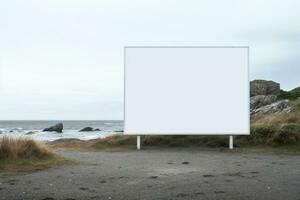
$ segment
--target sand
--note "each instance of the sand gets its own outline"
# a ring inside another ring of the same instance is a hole
[[[140,150],[142,151],[131,150],[112,152],[83,152],[62,150],[58,152],[66,157],[79,161],[79,164],[58,167],[36,172],[26,173],[0,173],[0,199],[38,199],[42,200],[61,199],[127,199],[131,200],[138,199],[152,200],[167,199],[240,199],[270,199],[287,200],[291,199],[300,200],[300,155],[279,155],[267,153],[245,153],[212,151],[195,149],[173,149]]]

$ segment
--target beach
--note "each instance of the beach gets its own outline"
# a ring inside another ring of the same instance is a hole
[[[78,151],[62,149],[56,150],[58,154],[78,162],[71,165],[56,167],[41,171],[31,172],[0,172],[0,199],[37,199],[41,200],[64,199],[178,199],[259,199],[300,199],[300,169],[300,154],[281,154],[264,152],[254,153],[213,149],[183,148],[158,148],[144,149],[140,151],[127,149],[119,150],[93,151]]]

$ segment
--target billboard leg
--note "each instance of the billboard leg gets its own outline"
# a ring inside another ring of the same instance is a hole
[[[233,136],[229,136],[229,149],[233,149]]]
[[[140,146],[141,148],[140,143],[140,136],[137,136],[137,150],[140,150]]]

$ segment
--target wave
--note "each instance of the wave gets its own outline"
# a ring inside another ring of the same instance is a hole
[[[77,130],[64,130],[63,133],[49,132],[44,132],[39,130],[14,131],[8,130],[10,131],[5,131],[0,134],[0,137],[7,136],[20,137],[27,137],[40,141],[44,141],[48,142],[53,141],[60,139],[69,139],[73,138],[83,140],[88,140],[100,138],[104,138],[108,136],[116,134],[115,132],[107,131],[102,131],[84,132],[80,132]]]

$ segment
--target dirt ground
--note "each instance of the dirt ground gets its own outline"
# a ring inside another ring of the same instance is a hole
[[[138,151],[134,150],[103,152],[87,152],[60,150],[59,153],[68,158],[78,161],[78,164],[58,167],[30,173],[0,173],[0,199],[36,199],[41,200],[64,199],[126,199],[130,200],[139,199],[145,200],[198,199],[228,199],[232,200],[255,199],[300,200],[300,155],[289,155],[265,153],[249,153],[215,151],[184,148],[186,149],[151,149]]]

